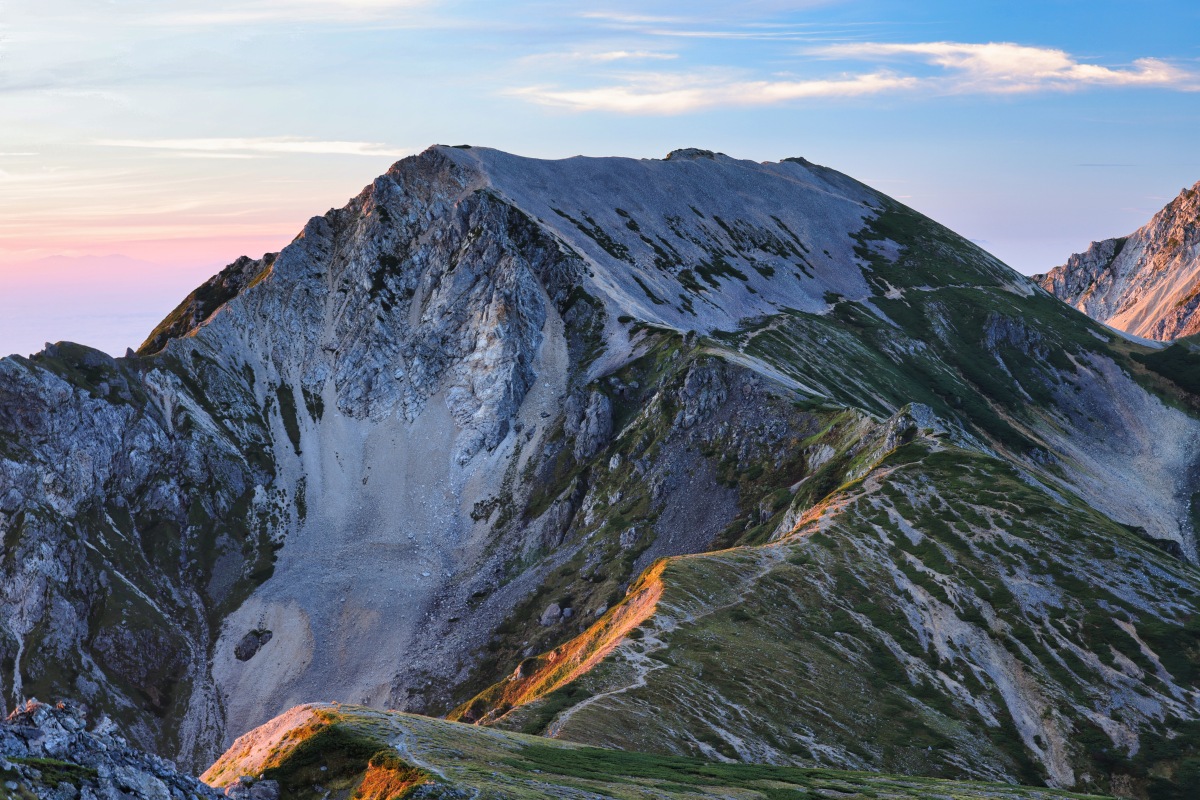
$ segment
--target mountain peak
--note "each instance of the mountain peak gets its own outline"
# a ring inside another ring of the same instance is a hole
[[[725,154],[699,148],[681,148],[669,152],[663,160],[667,161],[676,160],[692,160],[701,159],[716,160],[719,155],[728,158]]]

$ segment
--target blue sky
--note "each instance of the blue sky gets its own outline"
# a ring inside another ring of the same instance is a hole
[[[436,143],[487,145],[531,156],[610,155],[659,157],[675,147],[700,146],[759,161],[801,155],[865,181],[947,224],[1026,273],[1052,267],[1093,239],[1128,233],[1200,174],[1200,2],[705,2],[463,2],[427,0],[159,0],[6,0],[0,14],[0,350],[27,352],[48,339],[77,337],[113,352],[133,344],[194,284],[244,251],[253,255],[285,245],[308,217],[342,203],[396,158]]]

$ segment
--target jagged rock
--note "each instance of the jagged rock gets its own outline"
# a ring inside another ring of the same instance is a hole
[[[1171,340],[1200,332],[1200,316],[1196,312],[1200,305],[1200,183],[1183,190],[1144,226],[1128,236],[1092,242],[1085,252],[1071,255],[1066,263],[1034,278],[1046,291],[1100,321],[1131,334],[1155,340]]]
[[[727,389],[721,381],[718,371],[707,365],[697,365],[690,370],[685,379],[682,392],[683,407],[677,418],[677,423],[686,430],[695,425],[698,419],[726,401],[728,396]],[[748,397],[753,390],[753,385],[748,383],[743,386],[743,394]]]
[[[642,537],[642,530],[636,527],[624,530],[618,539],[621,550],[628,550],[635,546]]]
[[[125,798],[129,800],[217,800],[221,794],[193,777],[179,773],[165,760],[130,747],[119,737],[114,736],[111,724],[104,716],[91,731],[87,730],[85,713],[81,706],[62,702],[53,706],[30,700],[0,723],[0,771],[10,778],[4,784],[10,792],[26,791],[44,800],[72,800],[76,798]],[[258,800],[278,800],[278,793],[273,797],[254,798]],[[55,759],[52,764],[37,759]]]
[[[224,795],[232,800],[279,800],[280,794],[280,787],[278,782],[274,780],[265,780],[243,775],[226,787]]]
[[[225,796],[234,800],[249,800],[254,782],[253,776],[243,775],[226,787],[224,792]]]
[[[576,397],[569,398],[566,406],[567,422],[565,426],[567,434],[575,437],[574,453],[576,460],[583,461],[589,459],[606,444],[612,432],[612,413],[611,402],[604,393],[593,391],[588,394],[586,404],[581,404]]]
[[[280,794],[280,787],[277,781],[271,780],[257,780],[252,787],[250,795],[251,800],[279,800]]]

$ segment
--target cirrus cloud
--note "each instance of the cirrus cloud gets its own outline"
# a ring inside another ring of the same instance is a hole
[[[542,104],[576,110],[601,111],[636,114],[677,114],[717,107],[762,106],[808,98],[861,96],[913,88],[919,79],[881,72],[820,80],[742,80],[690,75],[651,73],[628,76],[623,84],[573,90],[548,87],[527,87],[511,90],[508,94]]]
[[[620,75],[611,84],[578,88],[540,85],[512,89],[505,93],[544,105],[583,111],[603,111],[631,114],[678,114],[724,107],[767,106],[814,98],[849,98],[890,93],[926,91],[935,94],[1009,94],[1073,90],[1097,87],[1157,87],[1183,91],[1200,91],[1200,75],[1157,58],[1143,58],[1121,68],[1084,63],[1063,50],[1008,43],[926,42],[913,44],[862,42],[808,48],[803,53],[813,58],[873,63],[867,70],[817,78],[775,77],[768,79],[747,79],[744,74],[715,76],[711,73],[635,73]]]
[[[143,24],[162,26],[211,26],[281,22],[355,23],[365,21],[401,18],[407,13],[426,9],[434,4],[432,0],[247,0],[235,3],[226,0],[221,2],[177,3],[160,12],[142,17]]]
[[[912,57],[945,70],[951,88],[959,91],[1026,92],[1049,90],[1068,90],[1091,86],[1157,86],[1196,90],[1200,85],[1200,77],[1160,59],[1150,58],[1137,59],[1130,66],[1116,68],[1081,62],[1064,50],[1001,42],[983,43],[935,42],[905,44],[864,42],[833,45],[808,50],[812,54],[855,59]]]

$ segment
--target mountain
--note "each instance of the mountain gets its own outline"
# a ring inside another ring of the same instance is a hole
[[[0,681],[8,697],[77,695],[126,725],[134,742],[193,766],[206,766],[238,736],[300,703],[327,700],[441,715],[499,728],[667,756],[876,771],[1171,797],[1200,766],[1200,583],[1194,501],[1200,489],[1200,394],[1188,357],[1127,338],[1062,304],[967,240],[851,178],[799,158],[760,164],[692,148],[654,159],[527,159],[484,148],[437,147],[399,162],[344,207],[314,218],[282,253],[238,260],[187,297],[134,354],[116,360],[74,343],[0,361]]]
[[[1083,253],[1072,255],[1065,264],[1033,279],[1054,296],[1108,325],[1148,339],[1168,341],[1200,333],[1200,315],[1195,314],[1200,302],[1200,182],[1182,192],[1153,217],[1149,223],[1128,236],[1095,242]]]

